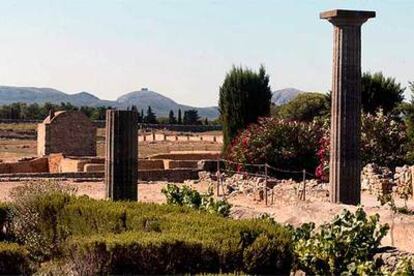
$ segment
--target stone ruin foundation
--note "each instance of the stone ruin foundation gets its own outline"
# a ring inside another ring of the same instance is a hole
[[[46,119],[42,123],[38,124],[37,145],[37,150],[38,156],[43,156],[55,153],[60,153],[71,156],[96,156],[96,128],[86,115],[79,111],[60,111],[56,113],[52,111]]]

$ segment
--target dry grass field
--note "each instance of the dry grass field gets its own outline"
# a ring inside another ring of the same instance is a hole
[[[27,157],[32,157],[37,155],[36,128],[37,128],[36,124],[6,124],[2,123],[0,126],[0,160],[7,161],[15,161]],[[149,141],[145,142],[139,142],[139,157],[143,158],[149,155],[160,153],[165,153],[171,151],[193,151],[202,150],[217,151],[221,149],[221,144],[207,141]],[[105,140],[103,127],[97,130],[97,150],[98,156],[104,156],[104,142]],[[218,135],[221,133],[216,131],[203,133],[203,135]],[[171,135],[179,135],[180,133],[164,131],[159,132]]]

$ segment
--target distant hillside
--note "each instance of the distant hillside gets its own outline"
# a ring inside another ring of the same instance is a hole
[[[169,111],[172,110],[177,113],[179,108],[183,111],[190,109],[197,109],[200,117],[205,118],[213,119],[217,118],[219,113],[217,107],[202,107],[202,108],[183,105],[177,103],[171,99],[153,91],[145,89],[128,93],[120,97],[115,101],[103,100],[87,92],[82,92],[74,94],[67,94],[61,91],[55,89],[49,88],[21,87],[4,86],[0,86],[0,105],[9,104],[18,102],[29,103],[36,103],[43,104],[47,102],[58,104],[62,102],[68,102],[76,106],[109,106],[117,108],[126,108],[132,105],[136,105],[139,110],[144,109],[145,112],[149,104],[157,116],[168,116]]]
[[[273,92],[272,99],[271,101],[276,105],[280,105],[285,104],[294,98],[299,94],[303,93],[304,92],[300,90],[295,88],[284,88],[286,89],[277,90]]]
[[[194,109],[198,110],[199,117],[205,118],[206,117],[212,119],[218,117],[219,113],[217,107],[195,107],[183,105],[177,103],[171,99],[160,94],[156,92],[145,89],[141,89],[141,90],[128,93],[120,97],[116,101],[118,107],[125,108],[132,105],[136,105],[138,108],[138,110],[142,109],[146,110],[147,106],[151,106],[152,110],[159,116],[168,116],[169,111],[172,110],[176,113],[174,114],[177,115],[178,109],[185,110]]]

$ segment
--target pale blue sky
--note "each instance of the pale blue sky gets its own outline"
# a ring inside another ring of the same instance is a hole
[[[246,66],[257,69],[260,64],[264,64],[271,78],[272,89],[294,87],[309,91],[327,91],[331,85],[332,27],[328,22],[319,19],[319,12],[336,8],[376,10],[378,17],[363,25],[363,70],[380,71],[395,77],[406,87],[409,80],[414,80],[414,0],[272,0],[223,0],[219,1],[187,0],[166,1],[146,0],[113,1],[105,0],[25,0],[14,1],[0,0],[0,54],[0,85],[51,87],[70,93],[87,91],[105,99],[114,99],[124,93],[146,87],[170,97],[181,103],[199,106],[217,105],[219,87],[226,73],[233,64]]]

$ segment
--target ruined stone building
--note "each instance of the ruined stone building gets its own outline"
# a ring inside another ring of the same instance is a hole
[[[37,152],[39,156],[43,156],[53,153],[61,153],[70,156],[96,156],[96,128],[86,115],[79,111],[62,111],[58,112],[50,112],[49,116],[44,121],[38,125],[37,144]]]

